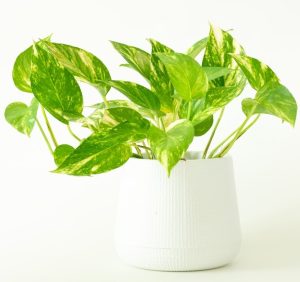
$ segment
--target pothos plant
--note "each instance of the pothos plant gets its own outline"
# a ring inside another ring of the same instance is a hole
[[[40,130],[57,165],[55,172],[73,175],[89,175],[101,173],[120,167],[132,157],[154,159],[159,160],[169,174],[178,161],[183,158],[193,139],[210,132],[208,143],[204,144],[202,158],[220,158],[226,155],[240,137],[253,126],[262,114],[269,114],[277,117],[293,126],[296,120],[297,106],[294,98],[287,88],[282,84],[272,69],[257,59],[247,56],[244,50],[227,31],[211,26],[209,35],[194,44],[185,54],[177,52],[156,40],[150,39],[151,54],[136,47],[112,41],[113,46],[128,63],[122,65],[138,72],[143,76],[148,86],[144,86],[130,81],[112,80],[109,71],[102,61],[94,55],[80,48],[53,42],[49,37],[36,42],[17,57],[13,70],[13,79],[16,86],[22,91],[32,93],[33,97],[29,106],[20,102],[11,103],[6,109],[5,116],[7,121],[20,132],[29,136],[36,123]],[[222,118],[226,106],[241,94],[247,82],[255,90],[255,96],[242,100],[242,110],[245,116],[244,121],[219,144],[211,148],[212,141]],[[83,116],[83,97],[78,81],[84,82],[93,86],[99,91],[102,102],[93,106],[94,112],[87,116]],[[51,115],[66,126],[70,133],[78,140],[79,144],[76,148],[58,142],[51,127],[47,114]],[[70,123],[80,123],[92,132],[88,137],[81,139],[71,130]],[[128,98],[120,100],[108,100],[110,88],[114,88]],[[37,117],[39,107],[49,134],[48,135]],[[203,51],[202,61],[196,58]],[[218,117],[214,120],[216,113]]]

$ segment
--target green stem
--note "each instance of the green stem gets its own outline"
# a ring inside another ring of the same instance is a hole
[[[108,100],[107,100],[105,95],[102,95],[103,101],[105,105],[106,108],[109,108],[109,105]]]
[[[133,145],[137,152],[140,157],[143,158],[142,152],[141,151],[139,147],[135,144],[133,144]]]
[[[149,150],[151,153],[151,150],[148,146],[147,148],[145,141],[142,142],[143,146],[138,146],[145,149],[148,159],[151,159],[151,154],[150,155]]]
[[[67,127],[69,132],[74,138],[80,142],[82,141],[81,138],[78,137],[72,130],[69,123],[68,122]]]
[[[162,117],[160,117],[159,120],[162,130],[165,131],[165,128]]]
[[[219,148],[224,144],[236,133],[237,129],[236,129],[219,144],[212,150],[208,157],[208,158],[212,158]]]
[[[217,129],[223,116],[225,108],[223,107],[220,113],[217,121],[215,125],[215,127],[214,127],[207,144],[204,151],[202,158],[205,159],[207,155],[208,151],[213,139]]]
[[[179,115],[178,115],[182,101],[182,100],[177,99],[175,103],[174,110],[173,121],[176,121],[177,120]]]
[[[41,107],[41,109],[46,125],[49,132],[52,140],[56,148],[58,145],[58,143],[55,136],[50,124],[50,123],[46,114],[44,107]]]
[[[249,117],[245,119],[245,120],[239,128],[238,128],[236,133],[235,136],[232,141],[231,140],[224,149],[216,156],[214,157],[222,157],[227,153],[228,153],[231,148],[232,148],[234,144],[241,136],[245,134],[245,132],[249,130],[257,121],[259,119],[260,115],[256,115],[258,116],[246,127],[245,126],[249,119],[250,119],[251,115],[249,115]]]
[[[52,155],[53,155],[53,150],[49,141],[40,123],[38,119],[36,117],[36,122],[43,137],[48,147],[48,148]]]
[[[191,117],[192,107],[192,101],[189,101],[188,103],[188,107],[187,118],[189,121]]]

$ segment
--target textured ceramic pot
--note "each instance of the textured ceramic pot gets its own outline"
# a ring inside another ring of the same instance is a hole
[[[115,233],[116,250],[123,261],[131,265],[146,269],[166,271],[188,271],[209,269],[219,267],[230,263],[238,253],[241,239],[232,161],[231,157],[204,160],[199,158],[196,153],[189,153],[186,161],[180,161],[172,171],[169,178],[164,169],[157,160],[131,159],[122,169],[122,175]]]

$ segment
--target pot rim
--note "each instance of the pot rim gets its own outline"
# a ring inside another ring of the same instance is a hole
[[[210,158],[204,159],[199,157],[202,155],[202,151],[197,151],[191,150],[186,152],[185,156],[188,154],[194,156],[198,155],[197,159],[196,157],[190,158],[186,158],[185,160],[181,159],[178,163],[194,162],[198,161],[207,162],[216,162],[226,160],[232,160],[232,158],[231,154],[229,154],[221,158]],[[159,160],[155,159],[149,159],[145,153],[143,153],[144,158],[140,159],[141,158],[135,158],[131,157],[130,160],[136,161],[151,162],[155,161],[159,162]]]

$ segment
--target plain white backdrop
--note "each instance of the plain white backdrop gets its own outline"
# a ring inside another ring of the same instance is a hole
[[[202,1],[198,0],[172,1],[152,0],[102,1],[67,1],[12,0],[0,2],[0,164],[0,282],[48,282],[141,281],[241,281],[300,281],[300,123],[293,129],[276,118],[265,116],[236,145],[232,151],[235,166],[241,221],[244,239],[240,255],[232,265],[217,270],[188,273],[165,273],[140,270],[126,266],[119,262],[113,248],[113,229],[118,186],[118,170],[107,174],[84,178],[70,177],[49,173],[55,167],[37,128],[30,139],[18,133],[4,121],[3,112],[7,104],[16,100],[29,102],[30,94],[20,92],[14,86],[10,75],[16,56],[34,40],[54,33],[53,40],[82,47],[100,57],[109,68],[114,79],[142,79],[136,74],[118,66],[124,61],[113,49],[108,40],[114,40],[146,48],[150,48],[145,38],[154,38],[182,52],[199,39],[208,34],[209,21],[225,29],[234,29],[233,34],[245,48],[247,53],[269,64],[300,103],[299,49],[300,3],[295,0]],[[217,140],[239,124],[243,118],[239,100],[227,108]],[[99,101],[99,95],[90,87],[82,86],[87,105]],[[74,143],[64,132],[66,128],[54,122],[59,141]],[[192,144],[194,149],[199,149],[206,141],[201,139]],[[249,87],[242,97],[253,96]],[[78,134],[86,134],[81,129],[74,127]],[[118,94],[112,91],[108,98]]]

